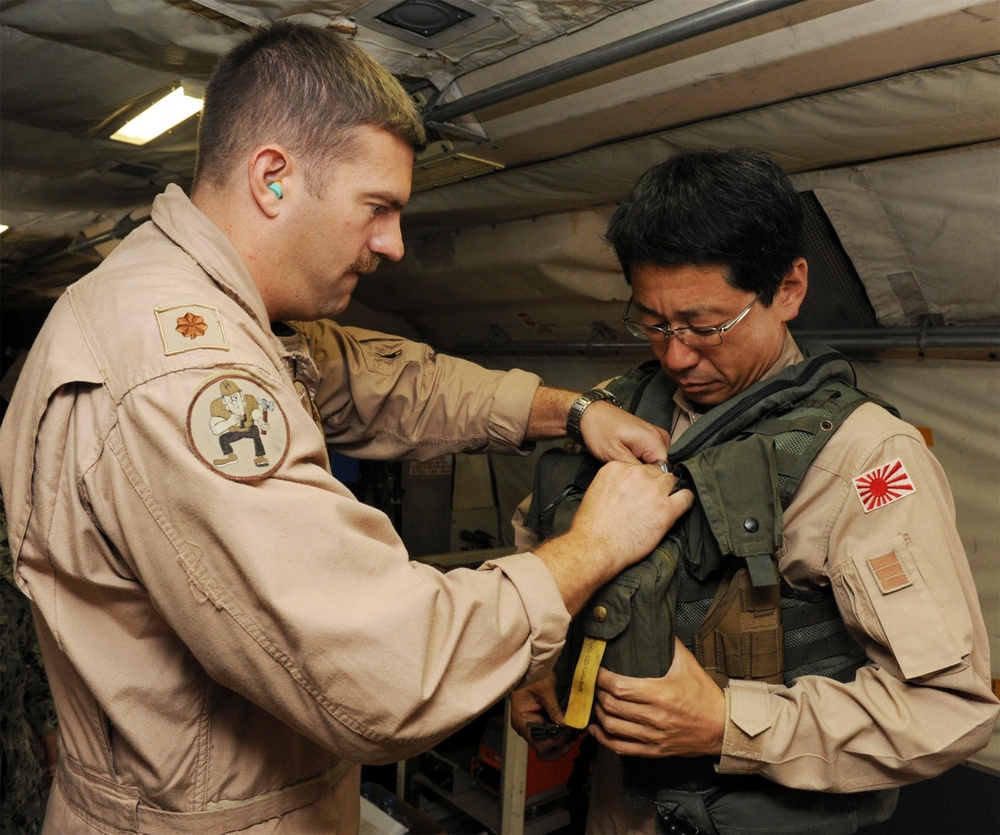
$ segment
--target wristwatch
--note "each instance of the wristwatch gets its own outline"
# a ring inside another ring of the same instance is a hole
[[[583,439],[580,430],[580,423],[585,410],[593,403],[597,401],[607,401],[620,408],[621,404],[617,397],[605,389],[592,389],[580,395],[574,402],[570,408],[566,424],[566,435],[577,444],[583,444]]]

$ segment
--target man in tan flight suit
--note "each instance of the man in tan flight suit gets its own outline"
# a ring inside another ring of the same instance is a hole
[[[801,599],[831,592],[844,627],[868,658],[844,681],[818,674],[797,676],[791,686],[731,678],[722,690],[678,640],[671,670],[662,678],[634,678],[600,670],[590,733],[599,741],[587,829],[595,833],[656,832],[657,807],[626,803],[620,757],[673,758],[674,783],[660,786],[663,831],[717,833],[849,832],[891,814],[894,787],[937,775],[987,745],[999,710],[991,688],[987,635],[970,570],[956,527],[954,506],[946,477],[917,430],[871,401],[852,411],[809,465],[784,513],[783,540],[776,557],[779,576]],[[714,408],[804,360],[786,325],[797,315],[808,285],[799,198],[785,175],[768,156],[752,151],[679,154],[645,172],[616,211],[607,233],[633,291],[624,319],[631,333],[646,340],[676,391],[661,417],[678,449]],[[513,694],[513,725],[531,743],[527,722],[564,719],[550,679]],[[543,756],[557,756],[566,747],[563,738],[532,742]],[[521,526],[518,545],[527,549],[538,546],[535,536]]]
[[[367,55],[327,30],[275,23],[226,55],[207,91],[192,198],[173,185],[155,200],[151,219],[58,301],[31,351],[0,432],[0,472],[18,584],[30,596],[59,719],[59,764],[43,830],[50,835],[78,833],[329,833],[358,831],[360,763],[391,762],[427,749],[521,683],[545,674],[558,653],[570,618],[595,587],[647,552],[691,502],[655,462],[666,455],[667,434],[603,402],[574,409],[589,447],[606,462],[593,500],[571,532],[533,552],[448,574],[411,562],[385,514],[362,504],[330,474],[327,443],[361,457],[426,459],[461,451],[522,453],[533,440],[563,436],[576,393],[542,387],[534,374],[492,372],[395,337],[338,327],[324,318],[343,312],[360,275],[403,255],[398,217],[409,196],[414,149],[424,140],[420,118],[402,87]],[[220,433],[233,429],[217,403],[220,393],[251,404],[261,454],[218,457]]]

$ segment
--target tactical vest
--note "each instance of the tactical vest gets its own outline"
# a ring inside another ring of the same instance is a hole
[[[661,677],[673,660],[673,637],[677,634],[721,687],[731,678],[790,684],[800,675],[817,674],[848,682],[865,659],[863,650],[848,636],[830,589],[799,592],[780,580],[774,566],[782,542],[783,514],[811,461],[842,423],[860,404],[874,400],[894,412],[892,407],[855,387],[854,370],[843,356],[821,345],[802,343],[804,359],[710,410],[673,443],[669,454],[671,470],[679,477],[678,486],[693,489],[697,501],[649,556],[625,570],[598,591],[573,621],[557,670],[560,693],[567,705],[567,725],[585,728],[590,714],[593,681],[598,665],[628,676]],[[600,463],[587,453],[553,449],[540,456],[526,526],[543,539],[566,530]],[[653,360],[638,367],[607,385],[630,412],[668,430],[676,387]],[[627,791],[642,801],[666,786],[713,780],[712,757],[652,759],[624,758]]]

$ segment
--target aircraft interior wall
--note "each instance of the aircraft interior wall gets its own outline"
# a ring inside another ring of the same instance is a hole
[[[394,324],[385,314],[404,316],[408,327],[440,350],[462,353],[473,343],[507,339],[511,343],[592,340],[597,322],[604,333],[617,330],[629,291],[612,253],[601,238],[615,203],[603,204],[489,224],[461,226],[407,235],[407,255],[399,264],[388,264],[361,283],[343,322],[381,329]],[[996,328],[1000,317],[1000,171],[996,163],[998,143],[989,141],[928,153],[793,174],[795,187],[817,198],[858,278],[878,325],[890,327],[918,326],[929,317],[942,325],[984,325]],[[839,301],[813,292],[805,304],[827,304],[817,319],[829,320]],[[381,310],[380,319],[365,318],[364,308]]]

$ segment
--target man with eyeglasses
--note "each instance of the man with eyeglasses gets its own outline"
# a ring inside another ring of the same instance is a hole
[[[853,371],[843,357],[821,346],[797,344],[786,327],[801,307],[808,283],[799,197],[772,159],[752,150],[679,154],[645,172],[617,209],[606,232],[632,290],[622,321],[631,334],[648,341],[656,361],[608,385],[628,393],[627,408],[671,431],[670,465],[699,496],[683,535],[669,534],[648,560],[677,560],[677,578],[654,604],[641,604],[641,583],[628,571],[596,595],[574,622],[582,648],[571,690],[585,692],[584,661],[601,659],[588,731],[599,742],[588,815],[588,832],[851,832],[891,815],[897,786],[937,775],[986,745],[999,709],[991,690],[987,638],[946,478],[916,429],[897,418],[892,407],[854,388]],[[543,758],[556,758],[568,748],[566,734],[532,735],[529,723],[554,722],[574,726],[550,679],[513,694],[513,724]],[[648,636],[625,664],[624,636],[641,621],[629,608],[667,606],[677,624],[668,672],[626,674],[621,668],[664,653]],[[541,522],[554,503],[532,505],[518,528],[522,548],[548,534]],[[771,545],[742,547],[767,529]],[[619,615],[629,626],[607,627]]]

